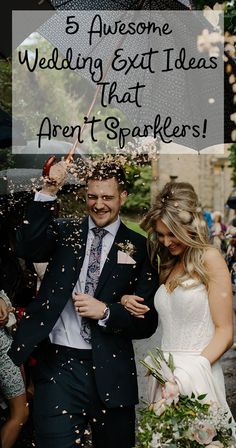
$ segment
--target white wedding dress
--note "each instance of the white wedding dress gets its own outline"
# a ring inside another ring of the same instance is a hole
[[[209,361],[200,354],[214,336],[214,325],[211,315],[209,306],[207,290],[203,284],[194,285],[194,281],[190,279],[184,282],[183,286],[177,286],[172,292],[168,292],[164,284],[161,285],[157,291],[154,299],[155,307],[159,315],[159,322],[161,326],[161,348],[166,356],[171,352],[173,356],[175,368],[174,374],[180,389],[180,393],[191,396],[192,392],[196,395],[208,394],[204,400],[217,402],[231,414],[226,400],[224,378],[220,362],[216,362],[211,366]]]

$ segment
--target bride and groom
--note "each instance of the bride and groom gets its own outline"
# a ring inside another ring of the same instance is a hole
[[[132,448],[135,444],[135,416],[134,407],[138,400],[137,382],[132,340],[146,338],[153,334],[157,326],[157,312],[163,329],[162,348],[164,352],[172,351],[176,367],[175,378],[181,393],[188,393],[199,387],[201,392],[205,391],[222,405],[226,406],[222,372],[217,360],[232,343],[232,312],[230,279],[224,261],[219,253],[207,245],[207,233],[199,211],[195,192],[189,184],[168,184],[159,195],[155,204],[143,221],[143,227],[148,233],[148,250],[145,238],[130,230],[120,221],[119,210],[127,195],[124,170],[115,164],[98,163],[88,175],[86,193],[88,217],[81,221],[76,220],[54,219],[53,212],[56,202],[56,194],[66,177],[67,167],[63,161],[51,167],[49,179],[55,182],[47,182],[27,209],[25,220],[18,232],[18,256],[34,261],[49,261],[47,269],[36,300],[30,304],[18,329],[9,355],[18,366],[33,352],[38,362],[31,369],[35,387],[33,411],[37,446],[45,448],[71,448],[83,443],[85,429],[90,422],[94,448]],[[158,290],[157,255],[161,263],[160,278],[161,285]],[[152,302],[155,294],[155,309]]]

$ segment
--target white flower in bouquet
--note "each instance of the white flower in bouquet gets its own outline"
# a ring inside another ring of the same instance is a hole
[[[180,396],[178,384],[176,383],[174,379],[171,381],[166,382],[164,386],[162,388],[162,396],[164,400],[165,398],[166,405],[171,405],[172,403],[177,404],[177,403],[179,400],[179,394]]]
[[[197,442],[201,445],[205,444],[206,445],[207,445],[212,442],[217,433],[213,425],[210,424],[206,421],[196,420],[190,428],[190,429],[187,433],[188,435],[191,434],[191,440],[195,440]]]
[[[154,433],[152,437],[150,448],[156,448],[161,446],[160,443],[161,438],[161,434],[159,433]]]
[[[164,411],[165,413],[166,407],[166,400],[164,399],[163,399],[159,400],[159,401],[152,404],[151,404],[149,408],[154,411],[157,416],[160,416]]]

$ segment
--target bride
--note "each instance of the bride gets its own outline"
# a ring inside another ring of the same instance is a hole
[[[223,372],[219,361],[224,352],[232,346],[233,337],[232,287],[230,277],[225,261],[219,251],[208,244],[207,228],[198,204],[198,198],[193,188],[189,183],[168,183],[159,194],[153,206],[145,217],[141,225],[147,233],[151,259],[154,263],[159,259],[160,269],[160,286],[156,293],[154,301],[158,312],[162,335],[161,348],[165,354],[172,353],[175,367],[174,375],[181,394],[192,396],[192,391],[197,396],[201,394],[207,394],[205,400],[216,402],[230,413],[226,400]],[[122,303],[128,311],[138,318],[145,318],[145,314],[148,310],[141,297],[127,295],[122,297]],[[151,402],[156,400],[152,390]]]

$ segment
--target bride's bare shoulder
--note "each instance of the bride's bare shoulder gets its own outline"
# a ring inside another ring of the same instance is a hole
[[[203,258],[204,262],[210,262],[215,260],[216,259],[223,259],[223,257],[220,251],[216,248],[212,246],[209,246],[204,252]]]
[[[203,261],[206,268],[210,271],[214,271],[219,269],[223,269],[227,271],[228,273],[228,269],[225,261],[223,256],[219,250],[214,247],[210,247],[205,250],[203,257]]]

